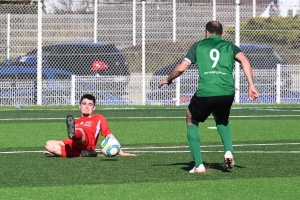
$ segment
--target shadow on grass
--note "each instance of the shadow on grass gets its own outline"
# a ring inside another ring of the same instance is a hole
[[[63,157],[52,155],[44,155],[44,157],[50,158],[54,158],[69,159],[96,159],[101,157],[101,159],[102,157],[101,162],[105,161],[103,162],[109,161],[107,162],[114,161],[118,161],[118,158],[116,157],[107,157],[102,154],[100,154],[96,157]]]
[[[225,169],[223,163],[211,163],[203,162],[204,165],[206,169],[211,169],[218,170],[224,172],[232,172],[231,170]],[[185,167],[181,167],[182,170],[187,171],[191,170],[194,166],[194,161],[192,161],[188,163],[178,163],[162,165],[152,165],[155,166],[171,166],[186,165]],[[245,167],[237,165],[235,165],[234,168],[245,168]]]
[[[203,162],[204,165],[206,169],[213,169],[218,170],[224,172],[231,172],[231,170],[228,170],[223,167],[223,162],[222,164],[220,163],[211,163]],[[194,166],[194,162],[192,160],[190,163],[186,163],[187,166],[185,167],[180,168],[184,170],[187,171],[191,170]]]

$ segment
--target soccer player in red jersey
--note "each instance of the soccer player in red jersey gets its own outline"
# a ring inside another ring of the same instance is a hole
[[[96,108],[95,105],[96,101],[94,96],[89,94],[84,94],[81,98],[79,107],[81,112],[81,117],[75,120],[74,120],[73,116],[69,115],[67,116],[66,121],[68,132],[68,138],[61,140],[50,140],[46,142],[45,147],[46,151],[43,153],[49,155],[54,155],[60,157],[95,157],[99,154],[95,151],[98,140],[100,134],[105,137],[115,137],[112,133],[104,116],[100,114],[93,114],[93,112]],[[120,156],[136,156],[135,154],[127,153],[121,149],[119,153]]]

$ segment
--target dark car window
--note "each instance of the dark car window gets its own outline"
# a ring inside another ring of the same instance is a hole
[[[37,78],[37,77],[36,73],[16,73],[12,74],[8,74],[0,75],[0,79],[1,81],[4,80],[36,80]]]
[[[102,59],[109,63],[118,62],[124,62],[125,59],[124,56],[123,57],[121,53],[115,46],[111,45],[107,45],[103,46],[96,46],[92,48],[89,48],[89,52],[96,57],[94,58],[97,59]]]
[[[61,43],[48,45],[42,47],[42,68],[51,68],[62,69],[78,76],[94,76],[98,77],[105,76],[126,76],[126,79],[116,79],[104,90],[114,94],[122,88],[127,88],[129,81],[130,71],[124,55],[114,44],[95,42],[68,42],[66,43]],[[23,56],[19,56],[16,62],[16,66],[36,66],[37,62],[37,49],[35,49]]]
[[[50,46],[48,47],[42,47],[42,55],[45,57],[50,56],[54,54],[55,54],[56,51]],[[26,54],[26,56],[37,56],[37,49],[35,49],[31,51]]]
[[[276,65],[279,64],[285,64],[284,60],[272,49],[270,48],[263,48],[259,49],[255,49],[250,51],[244,51],[244,52],[250,63],[253,69],[276,69]]]
[[[55,74],[55,80],[64,80],[69,79],[70,80],[71,79],[71,75],[61,74]]]
[[[8,80],[11,81],[19,81],[17,80],[24,81],[36,81],[37,79],[37,74],[35,73],[19,73],[17,74],[13,73],[15,74],[10,74],[0,75],[0,81]],[[43,74],[42,76],[42,80],[44,81],[47,80],[47,75]]]
[[[37,49],[35,49],[31,51],[26,54],[26,56],[37,56]]]
[[[92,73],[91,69],[94,61],[105,61],[110,68],[109,72],[110,71],[115,71],[116,69],[114,63],[116,62],[120,63],[125,62],[123,57],[118,49],[111,45],[96,46],[70,45],[62,45],[58,46],[53,46],[47,50],[48,52],[47,61],[48,67],[58,67],[64,69],[70,70],[78,74],[89,75],[93,75],[93,71]],[[45,55],[46,50],[42,52],[44,57]]]

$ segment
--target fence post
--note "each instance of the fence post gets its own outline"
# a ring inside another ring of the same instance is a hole
[[[216,20],[216,0],[213,0],[213,20]]]
[[[72,75],[71,78],[71,105],[74,106],[75,106],[75,84],[76,86],[75,81],[75,77],[76,79],[75,75]]]
[[[7,16],[7,57],[6,64],[10,64],[11,63],[10,56],[10,13],[8,13]]]
[[[173,0],[173,42],[176,42],[176,0]]]
[[[142,0],[142,105],[146,105],[146,92],[145,85],[146,87],[145,80],[145,65],[146,63],[145,58],[146,60],[145,51],[145,0]]]
[[[38,31],[37,54],[37,105],[42,105],[42,16],[43,18],[42,9],[42,5],[43,7],[41,0],[38,0]]]
[[[133,31],[132,29],[133,33],[133,46],[136,46],[136,0],[133,0],[133,20],[132,18],[133,22],[132,21],[133,25]]]
[[[253,0],[253,18],[256,17],[256,0]]]
[[[98,40],[97,39],[97,33],[98,23],[97,25],[98,21],[97,23],[98,19],[97,21],[98,13],[98,2],[99,1],[95,0],[95,4],[94,15],[94,42],[95,44]]]
[[[280,104],[281,93],[280,89],[281,85],[281,65],[279,64],[277,64],[276,77],[276,103],[279,104]]]
[[[178,106],[180,105],[180,82],[181,76],[177,77],[175,80],[176,88],[175,105]]]
[[[240,0],[236,0],[236,18],[235,35],[235,42],[238,47],[240,44]],[[235,62],[235,85],[236,89],[235,98],[235,103],[239,104],[240,102],[240,64],[237,62]]]
[[[8,63],[10,59],[9,60],[10,56],[9,54],[10,52],[10,15],[8,12],[7,17],[7,52],[6,63]]]

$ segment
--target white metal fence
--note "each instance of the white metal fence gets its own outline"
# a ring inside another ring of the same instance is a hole
[[[42,83],[43,88],[42,93],[42,101],[43,105],[77,105],[81,96],[86,93],[91,93],[97,97],[97,105],[142,105],[142,89],[141,81],[143,77],[140,75],[131,75],[127,93],[119,95],[121,89],[113,90],[109,87],[115,80],[116,76],[109,76],[100,78],[93,76],[79,76],[71,75],[69,79],[59,79],[51,80],[51,78],[44,76]],[[288,65],[284,66],[278,65],[276,69],[255,71],[254,78],[257,83],[257,88],[260,92],[260,97],[255,103],[300,103],[300,65]],[[183,105],[188,104],[196,90],[198,79],[198,74],[196,70],[188,70],[170,85],[160,88],[151,89],[151,83],[158,84],[156,80],[161,80],[167,76],[146,76],[146,105]],[[0,82],[1,97],[0,100],[1,105],[29,105],[36,100],[35,85],[35,81],[12,79],[8,79],[5,81]],[[236,86],[236,90],[240,90],[239,97],[239,103],[247,104],[251,103],[248,98],[248,85],[242,72],[241,73],[241,84]]]
[[[297,73],[300,57],[300,51],[296,43],[293,48],[284,41],[263,39],[263,33],[251,39],[249,35],[260,32],[262,27],[259,23],[254,29],[240,28],[243,23],[252,19],[260,19],[268,10],[268,5],[255,3],[249,4],[238,4],[236,0],[229,4],[219,1],[211,1],[207,3],[196,3],[171,1],[167,2],[155,2],[135,1],[131,3],[113,4],[96,4],[100,2],[96,0],[88,12],[65,11],[60,13],[53,13],[43,12],[40,5],[17,6],[1,4],[0,10],[0,105],[68,105],[76,103],[78,96],[88,92],[94,93],[99,99],[99,104],[106,105],[127,105],[178,104],[188,101],[190,93],[193,93],[193,87],[187,86],[181,81],[181,90],[168,91],[159,99],[150,96],[157,90],[153,86],[167,74],[162,74],[153,79],[153,73],[162,67],[171,65],[183,57],[192,43],[204,38],[204,28],[206,23],[211,20],[219,20],[225,27],[225,39],[230,40],[240,46],[255,45],[256,51],[246,53],[253,60],[251,64],[255,67],[256,84],[262,97],[255,103],[295,103],[297,95],[300,90]],[[237,79],[236,86],[240,85],[240,90],[237,90],[236,103],[248,103],[243,96],[245,80],[242,74],[238,70],[235,74]],[[299,10],[299,2],[292,0],[290,5],[281,5],[292,19],[296,21]],[[288,70],[280,75],[280,91],[276,91],[276,64],[289,65]],[[298,37],[299,29],[293,25],[288,28],[275,30],[278,33]],[[272,63],[266,58],[273,56],[277,58],[279,63]],[[72,81],[71,74],[75,74],[82,79]],[[259,49],[269,49],[273,52],[263,54]],[[77,85],[78,90],[72,90],[70,82]],[[104,49],[104,43],[114,44],[116,48],[106,46]],[[103,46],[96,50],[91,43]],[[285,17],[279,17],[279,22],[285,23]],[[78,43],[90,48],[79,47]],[[196,86],[195,77],[191,83]],[[55,44],[64,43],[59,47]],[[174,92],[181,95],[174,96]],[[272,55],[263,57],[260,55]]]
[[[287,65],[277,65],[277,68],[273,69],[265,70],[258,70],[254,71],[254,79],[257,84],[255,85],[260,92],[260,97],[255,102],[251,102],[248,98],[248,84],[246,80],[245,76],[243,72],[241,72],[240,77],[240,84],[236,86],[236,91],[240,90],[239,91],[239,103],[247,104],[254,103],[300,103],[300,83],[299,79],[300,71],[300,65],[295,65],[291,66]],[[192,70],[186,72],[170,85],[154,91],[149,91],[147,100],[147,104],[154,105],[177,105],[188,104],[190,99],[195,93],[198,81],[198,75],[197,71]],[[162,79],[166,77],[158,77],[158,79]]]

